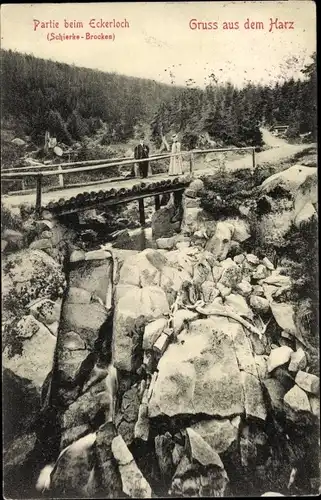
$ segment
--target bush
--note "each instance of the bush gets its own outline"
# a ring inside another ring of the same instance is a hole
[[[295,122],[288,127],[285,136],[287,139],[294,139],[299,137],[300,131],[299,123]]]
[[[199,138],[197,134],[189,132],[185,132],[182,139],[182,149],[185,150],[191,150],[196,148]]]
[[[22,218],[18,215],[13,213],[6,207],[1,202],[1,232],[5,230],[6,229],[10,229],[14,230],[21,231],[22,225]]]

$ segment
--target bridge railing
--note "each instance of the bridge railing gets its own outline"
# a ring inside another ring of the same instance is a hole
[[[178,153],[173,153],[159,154],[151,156],[147,159],[139,159],[131,158],[92,160],[77,162],[71,162],[58,164],[40,165],[36,165],[29,167],[19,167],[2,170],[1,175],[1,179],[7,181],[19,179],[23,181],[28,177],[32,177],[36,178],[36,209],[40,211],[41,205],[42,185],[43,178],[49,176],[59,176],[59,182],[61,189],[69,186],[64,186],[63,175],[67,174],[84,172],[96,170],[104,170],[112,167],[129,166],[133,164],[138,164],[144,162],[155,162],[177,156],[187,157],[189,164],[189,171],[192,175],[194,167],[195,156],[210,153],[218,153],[236,151],[252,151],[252,168],[255,169],[255,147],[251,146],[250,147],[230,148],[226,148],[196,149],[188,151],[182,151]],[[124,180],[123,176],[113,180]],[[89,182],[85,185],[95,184]],[[62,167],[72,167],[64,169]],[[107,179],[105,181],[109,181],[112,179]],[[103,179],[98,182],[104,182]],[[80,182],[79,186],[83,185]]]

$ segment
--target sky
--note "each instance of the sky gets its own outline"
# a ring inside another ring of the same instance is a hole
[[[240,87],[249,81],[269,83],[281,78],[297,77],[302,66],[310,61],[310,56],[316,49],[316,10],[314,2],[307,0],[290,0],[282,2],[275,1],[261,2],[168,2],[151,3],[147,2],[37,4],[1,5],[1,47],[31,54],[35,56],[103,71],[153,79],[163,83],[183,85],[191,78],[197,86],[203,87],[208,81],[208,76],[213,73],[218,82],[230,81]],[[94,19],[93,23],[100,22],[127,21],[128,27],[91,28],[88,23]],[[255,23],[263,22],[263,29],[245,29],[244,24],[248,20]],[[115,39],[86,39],[86,33],[92,35],[109,34]],[[208,22],[217,23],[217,29],[190,29],[199,23],[200,28]],[[80,35],[78,40],[56,40],[57,35]],[[239,29],[223,29],[223,22],[239,23]],[[64,21],[82,23],[83,27],[65,28]],[[288,22],[287,29],[280,27],[284,20]],[[274,23],[270,32],[271,18]],[[46,28],[40,23],[49,23]],[[58,22],[60,27],[52,27]]]

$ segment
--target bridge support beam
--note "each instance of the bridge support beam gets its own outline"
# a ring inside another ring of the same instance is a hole
[[[139,204],[139,213],[140,223],[143,227],[145,224],[145,219],[144,204],[144,200],[143,198],[138,200]]]
[[[42,196],[42,174],[38,174],[37,178],[36,195],[36,214],[39,219],[41,215]]]
[[[156,211],[160,209],[160,195],[156,195],[155,198],[155,209]]]
[[[173,217],[172,218],[171,222],[173,222],[182,221],[183,215],[183,201],[182,201],[184,190],[180,190],[182,191],[177,191],[173,193],[174,197],[174,202],[175,212]]]

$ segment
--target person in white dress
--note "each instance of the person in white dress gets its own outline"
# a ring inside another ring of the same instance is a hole
[[[181,175],[183,172],[182,157],[180,154],[178,155],[170,157],[169,176],[174,176]],[[178,136],[174,134],[173,138],[173,142],[171,150],[171,153],[179,153],[181,152],[181,144],[178,140]]]

